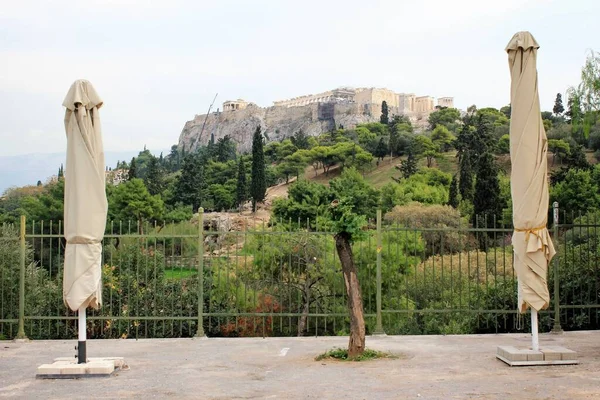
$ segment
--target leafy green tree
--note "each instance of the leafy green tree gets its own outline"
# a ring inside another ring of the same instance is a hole
[[[563,140],[551,139],[548,142],[548,150],[553,153],[552,162],[552,167],[555,163],[556,158],[563,159],[570,154],[570,147],[569,143]]]
[[[401,173],[402,171],[402,176],[406,179],[410,178],[414,174],[418,172],[417,160],[414,153],[414,149],[413,151],[412,148],[408,150],[408,154],[407,159],[402,162],[400,168]]]
[[[212,201],[212,206],[215,211],[224,211],[232,209],[234,206],[235,199],[233,194],[233,190],[224,185],[220,184],[211,184],[207,190],[208,196]]]
[[[464,249],[468,239],[466,234],[462,234],[457,231],[460,226],[461,220],[460,214],[458,210],[447,205],[438,205],[440,204],[429,205],[416,202],[411,202],[409,204],[398,206],[384,216],[384,220],[392,222],[413,229],[423,229],[421,234],[426,243],[425,252],[426,256],[455,253]],[[452,228],[445,231],[444,228]]]
[[[138,222],[138,232],[143,235],[143,226],[146,221],[158,220],[163,216],[164,210],[164,204],[159,196],[152,196],[149,192],[141,179],[136,178],[116,186],[109,197],[109,216],[114,220],[126,221],[132,219]]]
[[[135,157],[132,157],[132,159],[130,163],[128,174],[128,180],[131,180],[137,178],[136,160]]]
[[[288,199],[276,199],[273,204],[273,216],[276,221],[290,222],[294,227],[306,227],[307,223],[311,229],[316,229],[316,223],[319,217],[325,215],[330,203],[333,199],[329,188],[323,185],[301,179],[291,184],[288,191]]]
[[[460,111],[455,108],[445,108],[432,112],[429,116],[428,121],[430,130],[434,130],[436,126],[440,125],[445,126],[448,130],[452,132],[456,132],[460,118]]]
[[[28,220],[41,221],[57,221],[63,219],[64,193],[64,178],[41,187],[35,186],[27,186],[19,188],[11,188],[5,191],[0,201],[0,223],[18,223],[20,216],[25,215]]]
[[[431,139],[434,144],[437,145],[441,152],[445,152],[449,151],[449,150],[456,138],[448,129],[445,125],[437,125],[431,134]]]
[[[395,115],[390,123],[390,137],[389,146],[390,156],[399,155],[405,155],[412,140],[413,128],[410,121],[407,117]]]
[[[334,232],[335,245],[342,267],[347,295],[347,302],[350,318],[350,336],[348,349],[349,357],[353,358],[359,355],[364,351],[365,343],[365,329],[361,290],[356,267],[352,250],[352,243],[365,235],[363,228],[366,224],[368,218],[373,218],[379,205],[380,193],[370,186],[354,168],[348,168],[343,171],[341,176],[331,181],[329,187],[301,180],[292,184],[288,194],[288,198],[275,201],[273,211],[274,217],[284,220],[290,219],[294,224],[297,220],[302,226],[305,220],[319,221],[319,229],[325,229]]]
[[[286,180],[286,184],[288,184],[290,176],[296,176],[298,179],[304,171],[307,164],[307,160],[306,159],[301,152],[296,152],[292,154],[287,156],[286,156],[282,162],[277,166],[278,173],[283,176],[284,176]]]
[[[293,145],[298,149],[310,149],[311,147],[309,136],[301,129],[295,133],[290,139]]]
[[[138,153],[138,157],[135,157],[136,161],[135,170],[135,177],[141,179],[145,178],[147,172],[147,168],[149,164],[151,159],[155,156],[144,146],[144,150]]]
[[[600,121],[597,121],[595,125],[592,128],[590,132],[588,146],[591,150],[597,151],[600,150]]]
[[[276,161],[281,161],[285,159],[287,157],[295,153],[298,149],[292,142],[290,139],[284,139],[277,148],[277,157]]]
[[[581,71],[581,82],[576,89],[579,102],[582,108],[586,113],[594,111],[600,111],[600,55],[591,50]]]
[[[589,170],[571,169],[566,172],[564,180],[552,186],[550,192],[551,202],[557,201],[562,210],[566,210],[568,219],[570,215],[585,214],[600,207],[600,197],[598,185],[593,181],[591,172]]]
[[[426,157],[427,161],[427,167],[430,168],[432,164],[435,157],[439,156],[439,147],[435,144],[434,144],[430,138],[424,135],[417,135],[415,138],[415,148],[414,146],[416,156],[422,156]]]
[[[449,205],[454,208],[458,208],[460,202],[459,197],[458,182],[458,178],[456,174],[452,177],[451,185],[450,183],[449,196],[448,205]]]
[[[216,160],[219,162],[226,162],[230,160],[234,160],[236,157],[236,144],[229,135],[226,135],[222,138],[218,139],[215,150],[216,156]]]
[[[336,249],[342,266],[347,296],[347,304],[350,316],[350,335],[348,349],[348,357],[353,358],[363,353],[365,348],[365,328],[361,290],[351,244],[365,235],[363,228],[367,222],[367,218],[374,218],[379,202],[379,192],[371,187],[355,169],[348,169],[343,171],[342,175],[329,183],[335,200],[331,204],[325,217],[326,223],[334,234]]]
[[[253,137],[252,150],[252,162],[251,179],[250,194],[252,201],[252,209],[254,213],[256,210],[256,204],[263,201],[265,198],[267,186],[265,172],[265,166],[263,146],[263,138],[260,125],[256,129]]]
[[[174,206],[169,208],[163,217],[165,222],[177,223],[186,221],[190,221],[192,218],[194,213],[192,207],[188,205],[183,205],[182,203],[178,203]]]
[[[182,152],[180,152],[177,145],[173,145],[170,152],[167,156],[165,161],[167,166],[168,171],[173,172],[179,171],[181,168],[181,164],[183,156]]]
[[[561,93],[557,93],[553,109],[553,113],[557,116],[559,116],[563,114],[565,110],[563,105]]]
[[[366,148],[370,142],[375,141],[377,136],[376,133],[370,131],[370,130],[363,126],[359,126],[354,130],[356,133],[358,143],[364,148]]]
[[[448,191],[451,180],[451,175],[443,173],[437,169],[427,169],[418,172],[403,180],[398,184],[394,183],[390,183],[382,189],[382,203],[386,211],[398,205],[405,205],[411,202],[417,202],[425,204],[437,204],[442,205],[448,203]]]
[[[387,125],[389,122],[389,118],[388,111],[389,113],[388,106],[388,105],[386,101],[383,101],[381,107],[382,115],[381,113],[380,119],[380,123]]]
[[[175,199],[185,205],[191,205],[194,210],[197,210],[202,205],[203,195],[203,190],[205,186],[204,177],[204,170],[202,160],[199,155],[189,154],[184,159],[181,174],[175,185]]]
[[[600,56],[591,50],[581,71],[581,81],[579,85],[575,87],[570,87],[567,92],[569,96],[568,103],[568,110],[566,114],[570,119],[574,138],[581,144],[585,143],[589,138],[590,133],[598,118],[598,114],[600,111]]]
[[[377,136],[387,136],[389,133],[389,126],[385,124],[383,124],[379,122],[371,122],[367,123],[360,124],[356,127],[362,127],[373,133]]]
[[[246,168],[242,157],[240,157],[238,165],[237,181],[236,192],[236,199],[238,207],[241,209],[242,204],[248,199],[248,192],[246,174]]]
[[[375,150],[374,156],[381,160],[388,154],[388,147],[383,137],[381,137]]]
[[[501,107],[499,111],[505,115],[507,119],[510,119],[511,115],[511,108],[512,110],[510,103],[509,105]]]
[[[510,137],[507,133],[507,135],[503,135],[498,142],[497,149],[496,148],[497,154],[509,154],[510,152]]]
[[[587,159],[585,154],[584,147],[575,143],[573,146],[570,146],[570,153],[565,157],[565,161],[567,165],[571,168],[584,169],[589,169],[590,165]]]

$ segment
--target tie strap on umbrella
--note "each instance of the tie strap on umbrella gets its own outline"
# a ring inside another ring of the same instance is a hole
[[[527,243],[529,242],[529,238],[531,234],[533,234],[539,238],[541,239],[542,238],[539,232],[547,228],[546,224],[542,225],[542,226],[534,228],[515,228],[514,231],[517,232],[525,232],[525,239]]]
[[[83,237],[75,237],[67,241],[68,244],[83,244],[81,245],[90,244],[97,244],[101,243],[101,240],[85,238]]]

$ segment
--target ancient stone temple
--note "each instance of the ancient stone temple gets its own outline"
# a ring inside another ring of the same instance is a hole
[[[241,99],[224,101],[222,112],[213,112],[208,115],[197,115],[185,124],[179,139],[179,147],[191,151],[207,143],[213,134],[216,140],[228,135],[237,143],[239,151],[247,151],[251,148],[252,134],[259,124],[267,140],[281,140],[292,135],[299,130],[303,130],[306,134],[314,136],[342,126],[351,129],[359,124],[380,121],[382,101],[387,102],[389,115],[402,115],[408,117],[417,132],[427,127],[429,114],[439,107],[453,107],[453,97],[439,97],[436,106],[434,97],[428,96],[417,96],[412,93],[399,93],[386,88],[363,88],[340,87],[320,93],[304,95],[284,100],[274,101],[272,107],[260,107],[253,103]]]
[[[239,99],[234,101],[228,100],[223,103],[223,111],[232,111],[241,110],[245,109],[248,105],[248,102],[245,101],[241,99]]]

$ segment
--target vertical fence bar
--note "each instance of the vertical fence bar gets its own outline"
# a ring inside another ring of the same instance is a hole
[[[551,333],[559,334],[563,332],[560,322],[560,308],[559,285],[559,276],[558,271],[559,267],[558,254],[556,254],[553,261],[554,283],[554,324]],[[558,241],[559,208],[558,202],[553,202],[553,220],[554,240]],[[556,248],[559,249],[558,242]]]
[[[382,249],[382,228],[381,226],[382,212],[379,208],[377,211],[376,232],[376,286],[377,284],[376,293],[376,326],[373,333],[376,335],[381,335],[385,334],[382,325],[382,255],[381,253]]]
[[[204,257],[204,248],[203,225],[203,216],[204,210],[201,206],[198,211],[198,243],[197,247],[198,257],[198,281],[199,285],[198,294],[198,327],[196,337],[206,337],[203,327],[203,312],[204,300],[203,302],[204,294]]]
[[[18,332],[16,338],[22,340],[27,339],[24,329],[25,300],[25,272],[26,250],[25,242],[26,222],[26,217],[23,215],[21,215],[20,222],[20,267],[19,290],[19,309],[18,328]]]

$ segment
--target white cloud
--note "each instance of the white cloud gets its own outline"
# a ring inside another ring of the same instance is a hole
[[[551,107],[555,94],[577,83],[586,48],[593,46],[600,31],[595,19],[600,6],[592,0],[575,5],[558,1],[538,1],[504,0],[500,2],[428,0],[410,1],[307,0],[293,3],[281,1],[191,1],[95,0],[83,2],[23,0],[3,3],[0,12],[0,112],[0,139],[3,143],[0,155],[63,149],[62,100],[72,81],[83,77],[92,81],[107,104],[102,114],[106,148],[114,150],[138,149],[145,145],[162,149],[176,142],[185,121],[204,112],[218,91],[217,106],[227,98],[244,98],[264,106],[275,100],[344,85],[389,87],[395,90],[440,96],[455,96],[457,106],[501,106],[508,103],[509,85],[507,58],[503,48],[517,30],[530,29],[541,44],[539,56],[540,90],[543,108]],[[39,137],[30,136],[32,128],[44,132]]]

